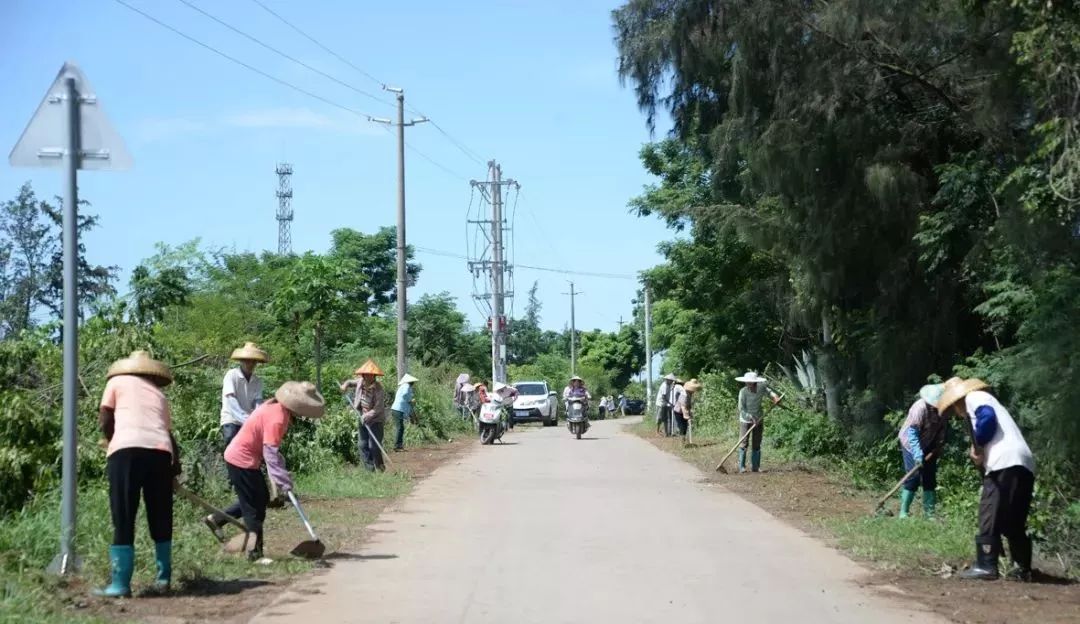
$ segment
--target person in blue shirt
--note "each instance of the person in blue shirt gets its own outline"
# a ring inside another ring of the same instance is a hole
[[[397,432],[394,451],[404,451],[404,437],[406,422],[412,415],[415,403],[413,385],[418,379],[411,375],[406,373],[401,379],[395,395],[391,409],[392,414],[397,424]]]

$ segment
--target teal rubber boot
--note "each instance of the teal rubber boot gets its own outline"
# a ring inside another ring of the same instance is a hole
[[[915,490],[901,489],[901,500],[899,518],[907,518],[910,514],[910,508],[916,494]]]
[[[923,501],[924,517],[928,519],[933,519],[935,516],[937,499],[936,499],[936,490],[923,490]]]
[[[172,565],[172,541],[155,542],[155,559],[157,566],[157,575],[154,582],[154,589],[162,592],[166,592],[171,588]]]
[[[738,472],[741,473],[745,472],[746,466],[746,450],[741,448],[738,451]]]
[[[751,468],[752,472],[759,472],[761,461],[761,450],[751,451]]]
[[[93,591],[94,596],[115,598],[131,596],[131,582],[134,566],[134,547],[130,545],[112,545],[109,549],[111,568],[111,582],[107,587]]]

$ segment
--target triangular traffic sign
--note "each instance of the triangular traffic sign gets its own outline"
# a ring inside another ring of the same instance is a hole
[[[9,156],[9,163],[14,166],[45,167],[59,167],[63,164],[67,141],[68,123],[66,115],[66,78],[74,78],[80,101],[80,156],[79,169],[94,170],[123,170],[133,167],[133,160],[123,141],[107,119],[93,88],[79,68],[72,62],[66,62],[62,68]]]

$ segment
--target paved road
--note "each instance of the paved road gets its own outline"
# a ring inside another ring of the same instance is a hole
[[[586,440],[574,441],[564,427],[522,431],[507,436],[508,445],[477,448],[460,460],[442,467],[374,525],[379,532],[361,551],[362,559],[339,561],[330,572],[307,581],[256,616],[258,624],[388,623],[716,623],[731,618],[741,623],[836,624],[944,623],[942,619],[858,586],[853,581],[866,572],[852,562],[731,493],[702,484],[700,472],[609,422],[595,423]]]

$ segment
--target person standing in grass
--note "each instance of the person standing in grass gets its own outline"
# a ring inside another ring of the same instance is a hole
[[[671,395],[672,387],[676,379],[674,373],[668,373],[662,380],[656,395],[655,402],[657,410],[656,417],[656,430],[658,435],[663,427],[666,437],[671,435],[670,424],[671,426]]]
[[[976,562],[958,575],[965,579],[993,580],[998,578],[998,560],[1003,551],[1002,536],[1008,540],[1010,554],[1015,566],[1008,576],[1016,580],[1029,581],[1032,574],[1032,543],[1026,525],[1032,501],[1035,477],[1035,464],[1033,455],[1013,417],[987,390],[988,384],[978,379],[965,380],[954,377],[946,382],[937,406],[940,413],[948,416],[950,408],[955,417],[963,420],[972,438],[969,455],[976,466],[984,471],[979,509],[979,529],[976,539]]]
[[[385,392],[377,377],[383,376],[383,372],[371,358],[354,373],[360,380],[354,379],[343,382],[339,388],[345,393],[351,388],[355,389],[352,405],[359,413],[358,438],[358,449],[361,460],[369,471],[386,471],[381,448],[386,417],[385,400]]]
[[[700,390],[701,385],[696,378],[690,380],[681,386],[682,390],[678,394],[673,409],[680,435],[685,438],[686,437],[689,424],[693,416],[693,394]]]
[[[905,473],[918,469],[905,480],[901,493],[900,518],[909,517],[911,505],[921,484],[923,491],[923,501],[924,517],[934,518],[936,505],[936,480],[938,457],[944,445],[948,419],[937,410],[937,402],[942,395],[943,384],[929,384],[922,387],[919,392],[919,398],[912,404],[898,434]]]
[[[415,404],[413,384],[419,380],[415,377],[407,373],[400,380],[392,405],[392,414],[397,424],[397,432],[394,451],[404,451],[404,437],[406,422],[413,413]]]
[[[740,473],[745,472],[746,464],[746,453],[748,442],[751,449],[751,472],[759,472],[761,460],[761,446],[764,425],[763,418],[762,401],[767,394],[776,406],[780,401],[780,397],[771,389],[767,385],[767,380],[752,370],[735,379],[744,384],[738,395],[738,411],[740,427],[740,437],[741,441],[738,453],[738,469]],[[746,435],[752,429],[751,436]]]
[[[134,562],[135,523],[141,495],[151,537],[154,542],[157,571],[153,586],[158,591],[168,591],[171,582],[172,542],[173,478],[180,473],[179,449],[171,430],[171,413],[162,389],[173,381],[170,368],[144,351],[135,351],[131,355],[112,364],[107,373],[107,382],[100,402],[99,423],[108,445],[106,466],[113,531],[112,544],[109,549],[111,584],[94,592],[98,597],[130,597]]]
[[[247,533],[254,536],[254,547],[248,554],[249,561],[257,561],[263,557],[263,526],[270,495],[262,470],[264,463],[270,478],[281,492],[287,494],[293,490],[293,481],[279,450],[293,418],[302,417],[314,420],[321,418],[325,412],[325,402],[313,383],[288,381],[279,388],[272,399],[260,405],[245,422],[224,453],[229,479],[238,498],[235,506],[240,508]]]
[[[239,363],[238,368],[231,368],[225,375],[222,387],[221,432],[226,448],[238,432],[243,424],[262,400],[263,388],[262,379],[255,374],[256,365],[266,363],[268,359],[266,352],[257,347],[254,342],[246,342],[244,346],[233,351],[230,359]]]

